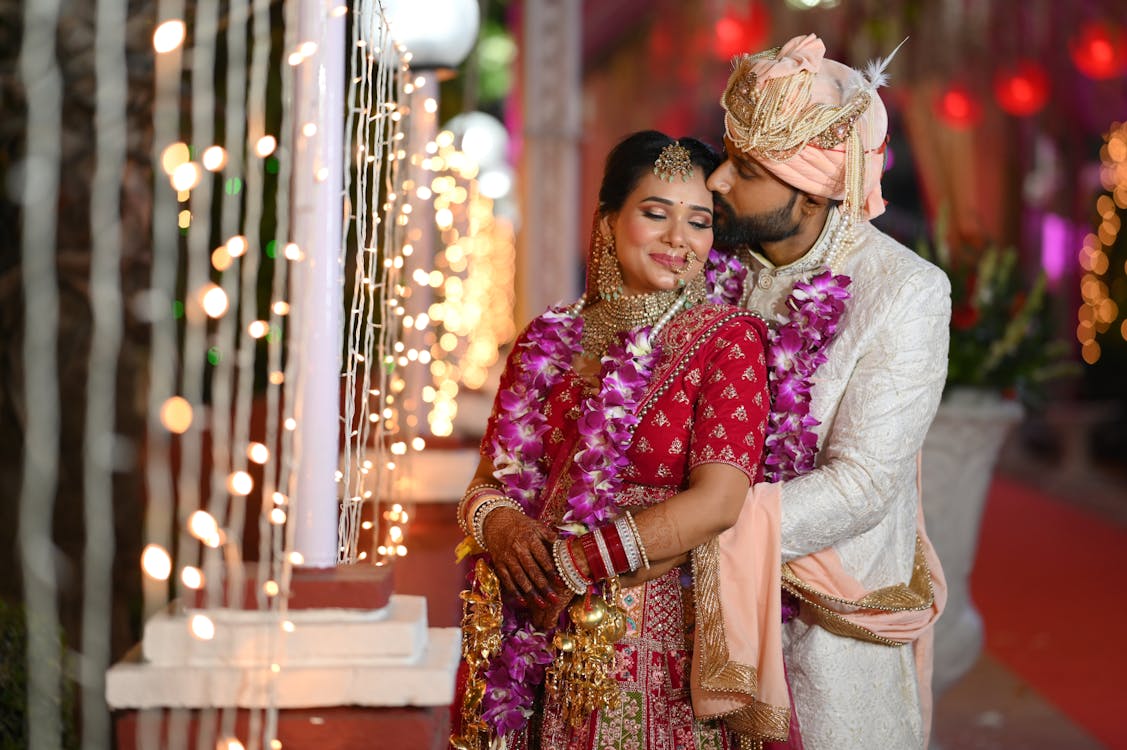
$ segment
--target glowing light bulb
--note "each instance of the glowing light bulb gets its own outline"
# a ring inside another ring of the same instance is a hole
[[[213,516],[206,511],[199,510],[192,513],[188,520],[188,529],[193,536],[208,546],[214,548],[220,546],[221,538],[217,522]]]
[[[247,328],[248,334],[255,339],[260,339],[267,335],[269,331],[269,324],[265,321],[257,320],[250,323]]]
[[[202,171],[198,165],[190,161],[181,164],[175,168],[171,174],[171,184],[174,189],[178,191],[187,191],[195,188],[198,184],[202,176]]]
[[[141,557],[142,568],[146,575],[154,579],[163,581],[168,579],[171,573],[172,567],[171,559],[168,552],[161,545],[147,544],[143,550]]]
[[[270,513],[270,522],[276,525],[281,525],[285,523],[287,517],[285,511],[280,508],[273,508]]]
[[[277,141],[275,137],[271,135],[264,135],[257,140],[255,147],[255,152],[259,157],[264,158],[271,155],[276,149],[277,145]]]
[[[248,496],[252,490],[254,485],[252,477],[246,471],[234,471],[228,477],[227,486],[230,493],[236,496]]]
[[[288,314],[290,310],[290,305],[284,301],[276,301],[272,307],[272,311],[279,316],[284,316]]]
[[[206,314],[213,319],[217,319],[226,313],[229,308],[229,301],[226,292],[220,287],[214,284],[209,284],[204,289],[200,297],[200,302],[203,309]]]
[[[246,237],[242,235],[233,235],[226,243],[227,251],[231,257],[239,257],[243,255],[247,252],[249,246]]]
[[[292,261],[298,261],[302,259],[303,255],[298,245],[292,242],[286,244],[283,253],[285,258]]]
[[[225,166],[227,159],[226,151],[220,146],[215,145],[206,149],[201,156],[202,163],[205,169],[211,172],[215,172],[220,170]]]
[[[162,168],[170,177],[178,167],[190,161],[190,151],[186,143],[178,142],[168,146],[162,151],[161,158]]]
[[[264,464],[269,460],[270,452],[266,445],[259,442],[251,442],[247,447],[246,453],[249,460],[258,464]]]
[[[206,615],[200,614],[194,614],[190,620],[190,629],[192,634],[197,638],[204,640],[211,640],[215,634],[215,627],[213,622]]]
[[[181,582],[187,589],[198,590],[203,587],[205,579],[203,573],[199,568],[192,566],[187,566],[182,569],[180,577]]]
[[[187,400],[179,396],[173,396],[166,400],[160,409],[160,417],[162,425],[171,432],[178,434],[185,433],[191,424],[193,416],[192,407]]]
[[[280,590],[278,583],[272,580],[268,580],[263,585],[263,590],[266,595],[270,597],[276,596]]]
[[[304,562],[304,557],[299,551],[295,551],[290,553],[289,559],[292,565],[302,565]]]
[[[178,19],[162,22],[155,30],[153,36],[153,47],[156,53],[163,54],[173,51],[180,47],[186,37],[186,27],[183,21]]]
[[[221,245],[212,252],[211,257],[211,263],[216,270],[222,272],[230,268],[233,263],[233,259],[227,249],[226,245]]]

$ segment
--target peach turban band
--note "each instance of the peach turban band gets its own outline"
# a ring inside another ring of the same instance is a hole
[[[817,36],[810,34],[791,39],[775,54],[743,55],[734,60],[735,68],[722,101],[727,112],[725,118],[726,132],[737,147],[753,156],[779,179],[803,192],[838,200],[846,199],[846,140],[828,148],[817,144],[817,127],[838,108],[844,108],[868,91],[869,105],[852,121],[860,140],[863,168],[860,214],[866,220],[880,215],[886,209],[879,184],[884,167],[887,112],[875,90],[880,83],[841,63],[824,58],[825,45]],[[804,70],[811,75],[808,89],[798,87],[768,86],[772,80],[794,76]],[[750,105],[769,90],[783,92],[784,101]],[[789,139],[803,145],[793,155],[777,153]],[[758,118],[748,122],[750,112]]]

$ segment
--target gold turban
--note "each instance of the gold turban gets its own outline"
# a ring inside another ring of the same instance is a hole
[[[864,74],[838,62],[824,58],[825,45],[817,36],[810,34],[793,38],[780,48],[733,58],[734,68],[721,101],[725,111],[725,133],[736,148],[754,157],[778,178],[803,192],[843,201],[845,214],[854,220],[871,219],[885,211],[879,183],[884,165],[887,113],[876,90],[884,81],[883,71],[893,56],[871,63]]]

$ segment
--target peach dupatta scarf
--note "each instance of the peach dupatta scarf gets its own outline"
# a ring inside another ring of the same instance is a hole
[[[832,547],[780,566],[780,484],[759,483],[750,490],[736,525],[693,552],[696,621],[691,689],[693,708],[699,718],[721,717],[740,736],[743,747],[754,747],[765,741],[785,742],[789,738],[791,709],[782,660],[780,594],[783,587],[802,601],[804,611],[813,615],[818,624],[836,634],[891,646],[913,644],[925,734],[929,732],[931,715],[932,627],[946,603],[946,585],[941,566],[924,528],[922,506],[918,507],[916,558],[911,582],[869,592],[845,570]]]

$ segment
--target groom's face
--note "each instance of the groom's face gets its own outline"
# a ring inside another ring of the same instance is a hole
[[[796,206],[800,192],[778,179],[753,158],[739,151],[729,140],[724,139],[728,158],[709,176],[706,186],[715,193],[716,208],[715,231],[715,245],[721,249],[737,249],[785,240],[799,231],[800,219]]]

